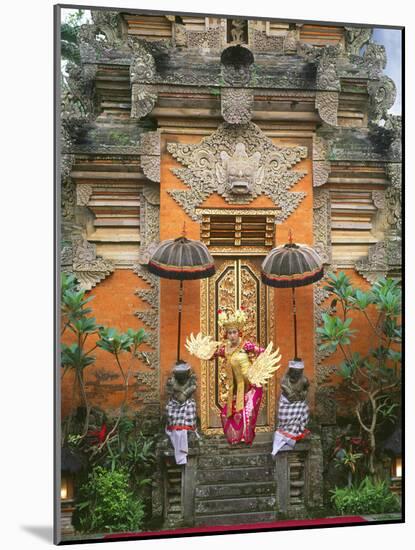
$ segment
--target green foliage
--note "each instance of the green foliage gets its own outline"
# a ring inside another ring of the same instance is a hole
[[[351,338],[356,331],[349,328],[352,322],[352,318],[348,318],[343,321],[339,318],[335,316],[331,316],[324,312],[322,316],[325,325],[316,329],[320,335],[323,342],[320,347],[320,349],[328,349],[333,352],[339,346],[346,345],[351,343]]]
[[[86,367],[94,363],[96,358],[87,354],[78,344],[75,343],[70,345],[62,344],[61,363],[63,367],[73,368],[74,370],[81,371]]]
[[[355,473],[358,460],[363,457],[363,453],[355,453],[349,450],[350,451],[343,450],[344,452],[337,454],[340,455],[336,457],[336,466],[341,467],[345,466],[347,468],[353,473]]]
[[[348,276],[343,271],[337,274],[329,273],[328,284],[324,287],[333,297],[328,313],[322,315],[323,325],[317,328],[320,349],[332,353],[340,349],[344,359],[339,365],[338,374],[342,377],[344,386],[355,396],[354,410],[361,429],[366,433],[370,445],[369,462],[369,472],[373,475],[375,471],[374,462],[376,443],[376,433],[382,423],[387,420],[395,420],[398,403],[393,401],[394,391],[395,396],[400,383],[400,373],[398,366],[401,360],[401,354],[398,347],[402,339],[402,333],[400,321],[401,307],[401,290],[397,279],[383,278],[375,282],[367,292],[353,286]],[[361,352],[353,349],[353,339],[357,331],[351,328],[354,319],[360,317],[369,327],[370,337],[365,339],[367,348],[362,350],[363,342],[359,342]]]
[[[124,351],[130,352],[132,348],[136,348],[146,340],[146,334],[143,328],[136,331],[128,329],[126,333],[119,333],[113,328],[101,328],[99,332],[100,338],[97,342],[97,346],[107,351],[112,354],[117,355]]]
[[[374,482],[367,476],[357,487],[341,488],[336,488],[330,492],[332,493],[331,499],[336,510],[340,515],[367,514],[375,514],[396,512],[400,510],[400,504],[396,495],[392,493],[387,485],[384,481],[378,482]]]
[[[73,523],[76,529],[83,533],[140,531],[144,516],[144,504],[130,489],[128,472],[123,469],[115,470],[108,470],[101,466],[96,466],[88,476],[88,480],[80,488],[73,517]]]
[[[80,54],[78,41],[80,25],[84,11],[85,10],[78,10],[69,16],[66,21],[61,24],[61,55],[62,59],[70,61],[76,64],[80,64]]]

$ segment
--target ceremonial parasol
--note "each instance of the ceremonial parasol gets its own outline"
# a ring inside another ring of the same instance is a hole
[[[158,246],[150,259],[148,266],[149,271],[162,278],[175,279],[180,281],[179,294],[178,317],[177,363],[180,359],[181,320],[183,297],[183,280],[193,280],[210,277],[215,273],[214,261],[206,245],[199,241],[186,238],[184,234],[179,238],[162,241]]]
[[[290,230],[288,243],[274,248],[265,258],[262,264],[261,276],[263,283],[273,287],[282,288],[292,288],[293,319],[294,331],[295,360],[298,360],[297,343],[297,324],[296,311],[295,288],[311,284],[321,279],[324,275],[324,271],[321,258],[314,249],[306,245],[292,242],[292,235]]]

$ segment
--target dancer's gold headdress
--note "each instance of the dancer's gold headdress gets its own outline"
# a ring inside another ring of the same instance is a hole
[[[218,323],[220,327],[226,330],[230,328],[237,328],[241,330],[247,322],[247,315],[244,309],[240,308],[241,309],[237,309],[233,312],[229,310],[223,309],[218,309]]]

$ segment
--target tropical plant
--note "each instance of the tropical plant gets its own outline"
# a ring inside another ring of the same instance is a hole
[[[125,469],[109,470],[97,465],[90,473],[86,482],[81,485],[75,504],[75,509],[72,521],[75,528],[82,533],[140,531],[144,516],[144,506],[142,501],[130,490],[128,473]]]
[[[100,338],[97,342],[97,346],[113,355],[124,382],[124,396],[123,401],[120,407],[118,417],[114,425],[107,435],[105,440],[101,445],[103,446],[115,432],[125,410],[128,398],[129,382],[134,361],[136,360],[138,347],[146,340],[146,333],[143,328],[136,331],[128,329],[126,333],[120,333],[112,328],[100,328],[99,333]],[[126,369],[121,365],[120,356],[126,351],[131,355]]]
[[[85,389],[84,370],[89,366],[95,363],[95,357],[92,353],[96,347],[95,343],[87,350],[87,340],[93,335],[98,333],[100,327],[96,322],[95,318],[88,316],[92,311],[87,305],[94,297],[86,297],[86,292],[78,288],[78,282],[73,274],[61,273],[61,303],[62,325],[61,336],[68,330],[72,333],[75,341],[71,344],[61,343],[61,365],[63,369],[62,380],[69,370],[74,371],[74,378],[72,398],[74,399],[77,389],[86,410],[82,438],[87,434],[89,422],[90,406]],[[63,430],[63,439],[70,433],[72,418],[69,414],[66,430]]]
[[[80,63],[80,56],[78,40],[80,26],[84,14],[84,10],[78,9],[67,17],[66,21],[61,23],[61,57],[66,60],[78,64]]]
[[[369,477],[365,477],[364,479],[357,487],[337,488],[331,491],[331,500],[337,512],[343,515],[362,514],[375,514],[396,512],[400,510],[400,503],[398,498],[395,494],[391,492],[385,481],[373,482]]]
[[[401,335],[400,315],[401,311],[401,290],[397,280],[389,278],[377,280],[367,292],[354,287],[345,273],[341,272],[337,275],[331,273],[328,277],[328,284],[324,287],[333,297],[328,313],[323,314],[323,326],[316,329],[321,342],[320,349],[333,352],[340,348],[344,360],[339,366],[338,372],[341,376],[346,387],[353,392],[355,399],[354,412],[361,428],[367,435],[370,449],[368,458],[369,474],[375,475],[374,459],[376,450],[376,432],[382,422],[395,418],[398,404],[394,398],[399,387],[401,355],[400,351]],[[355,351],[352,341],[357,331],[351,327],[353,320],[352,312],[360,314],[368,325],[371,335],[364,353]],[[376,319],[372,320],[374,312]]]
[[[113,328],[107,328],[96,323],[96,319],[90,316],[92,309],[87,307],[93,296],[86,297],[86,291],[79,288],[78,282],[73,274],[62,273],[61,290],[62,336],[67,330],[72,333],[75,341],[69,344],[62,343],[61,350],[61,364],[63,369],[62,380],[69,369],[74,371],[73,399],[77,389],[85,408],[85,418],[81,438],[91,435],[88,431],[89,426],[91,409],[85,389],[84,370],[95,362],[96,358],[92,353],[97,347],[106,351],[114,356],[117,367],[121,374],[124,385],[124,395],[117,419],[110,430],[107,430],[107,425],[101,425],[99,433],[93,435],[97,436],[101,447],[113,436],[126,409],[128,396],[129,382],[134,361],[137,357],[138,347],[146,340],[146,332],[142,329],[137,330],[129,329],[123,334]],[[72,415],[69,415],[66,430],[63,430],[63,439],[71,433]],[[129,355],[128,368],[123,367],[121,360],[121,355],[126,353]],[[87,342],[94,335],[94,343],[90,345],[88,350]],[[105,437],[100,437],[103,433]]]

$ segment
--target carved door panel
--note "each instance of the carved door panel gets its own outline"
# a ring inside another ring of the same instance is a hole
[[[218,325],[218,317],[217,310],[224,307],[234,308],[245,307],[248,316],[248,320],[243,337],[264,346],[270,342],[273,326],[272,311],[273,313],[272,290],[261,283],[260,270],[261,258],[250,258],[226,259],[216,258],[216,275],[202,283],[202,290],[201,329],[204,334],[210,334],[217,340],[223,339],[223,335]],[[219,407],[224,404],[228,391],[223,363],[223,359],[216,359],[208,362],[203,362],[202,369],[201,392],[201,403],[202,431],[208,434],[221,433],[221,425],[219,413]],[[265,391],[258,418],[258,431],[270,431],[274,429],[275,404],[275,382],[274,378]]]

